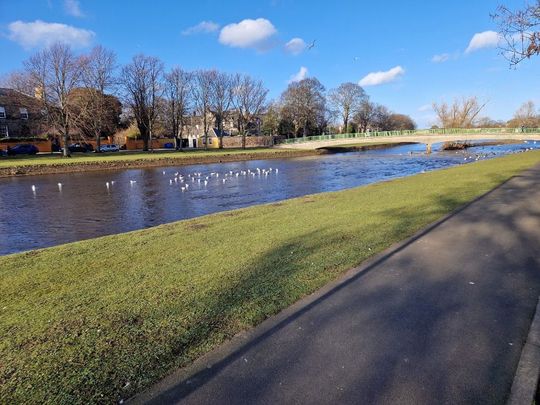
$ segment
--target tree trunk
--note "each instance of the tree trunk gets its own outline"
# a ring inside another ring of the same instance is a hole
[[[100,153],[101,152],[100,148],[101,144],[100,133],[98,132],[96,132],[96,147],[95,151],[96,153]]]
[[[223,149],[223,129],[222,119],[220,118],[218,122],[219,141],[219,149]]]
[[[347,133],[348,129],[348,118],[345,118],[344,121],[344,126],[343,133]]]
[[[71,155],[68,145],[69,133],[69,128],[66,124],[64,127],[63,140],[64,143],[63,154],[64,157],[70,157]]]
[[[242,149],[246,149],[246,136],[245,129],[242,133]]]

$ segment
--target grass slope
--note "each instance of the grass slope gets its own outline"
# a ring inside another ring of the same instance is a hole
[[[517,173],[540,162],[540,152],[530,152],[338,192],[326,193],[187,220],[140,231],[94,239],[31,252],[0,257],[0,403],[65,403],[110,402],[129,397],[159,379],[173,368],[186,365],[239,331],[253,326],[339,276],[343,272],[490,189]]]

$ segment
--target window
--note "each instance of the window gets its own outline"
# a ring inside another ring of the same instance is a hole
[[[4,138],[9,137],[8,130],[7,126],[5,125],[0,125],[0,138]]]
[[[0,118],[6,118],[6,116],[5,107],[0,106]]]
[[[28,120],[28,112],[26,108],[20,108],[20,115],[21,119],[26,120]]]

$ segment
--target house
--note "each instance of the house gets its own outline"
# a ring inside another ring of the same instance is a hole
[[[220,133],[222,137],[231,136],[231,134],[224,130],[221,131],[217,128],[212,128],[208,131],[208,135],[206,138],[203,134],[198,136],[197,147],[204,148],[206,144],[206,139],[208,142],[208,148],[211,149],[219,148],[219,143]]]
[[[44,134],[47,130],[47,121],[42,102],[37,98],[22,93],[16,90],[7,88],[0,88],[0,138],[14,138],[35,137]]]

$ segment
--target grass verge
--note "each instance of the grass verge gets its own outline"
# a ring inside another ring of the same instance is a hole
[[[43,155],[6,157],[0,158],[0,177],[16,175],[27,175],[91,170],[100,170],[137,167],[147,167],[204,163],[209,163],[227,161],[288,157],[318,154],[316,151],[264,148],[253,148],[251,149],[198,150],[188,150],[180,152],[172,151],[140,152],[129,152],[94,154],[85,154],[79,153],[73,154],[71,158],[64,158],[59,155]]]
[[[466,165],[344,191],[320,194],[182,221],[145,230],[110,236],[0,258],[0,403],[85,403],[118,401],[142,390],[176,367],[184,366],[240,331],[251,327],[315,290],[372,255],[403,239],[519,172],[540,162],[540,152],[535,151]]]

